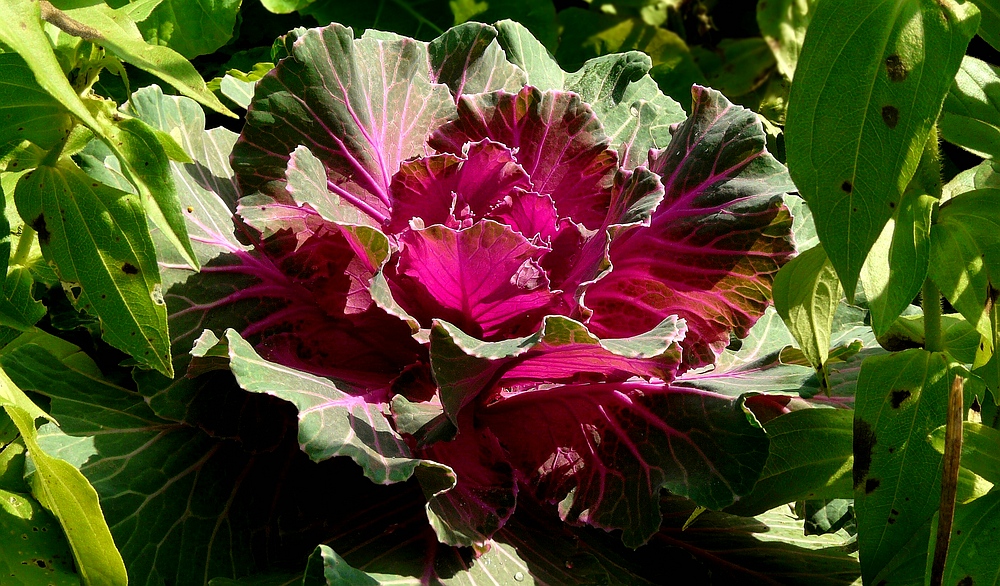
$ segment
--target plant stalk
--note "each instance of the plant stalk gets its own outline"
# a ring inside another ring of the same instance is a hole
[[[939,513],[929,586],[942,586],[943,579],[953,526],[963,435],[964,380],[956,374],[950,389],[946,428]]]
[[[25,223],[22,227],[17,246],[14,254],[10,260],[10,265],[24,265],[30,253],[36,231],[30,226]]]
[[[942,313],[940,293],[935,283],[929,277],[925,279],[922,291],[922,303],[924,327],[925,349],[930,352],[943,352],[943,346],[941,328],[941,317]]]

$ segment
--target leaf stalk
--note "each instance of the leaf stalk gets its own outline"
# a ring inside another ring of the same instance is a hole
[[[922,291],[922,303],[924,327],[924,349],[930,352],[943,352],[943,345],[941,329],[942,312],[940,291],[929,276],[924,283]]]

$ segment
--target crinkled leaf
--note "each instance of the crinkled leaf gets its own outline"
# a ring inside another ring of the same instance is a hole
[[[437,128],[428,144],[439,151],[461,154],[465,143],[489,139],[517,150],[516,159],[530,177],[535,191],[551,196],[561,215],[592,228],[600,227],[605,218],[610,199],[610,188],[618,162],[600,123],[593,111],[578,95],[566,92],[541,91],[531,87],[526,87],[515,94],[500,91],[461,97],[458,102],[458,119]]]
[[[355,41],[351,30],[337,24],[326,28],[298,31],[289,56],[259,82],[242,135],[234,148],[232,160],[241,189],[247,194],[260,189],[275,196],[280,192],[291,153],[299,145],[305,145],[325,164],[327,189],[380,223],[388,217],[389,182],[403,160],[424,153],[427,134],[455,115],[455,106],[446,86],[429,82],[429,63],[426,44],[402,37],[369,34]]]
[[[135,196],[95,182],[68,159],[63,159],[54,167],[40,167],[20,182],[15,197],[20,215],[31,220],[47,258],[55,263],[61,280],[81,290],[74,300],[80,309],[93,313],[101,319],[104,339],[110,344],[130,354],[142,364],[171,377],[172,370],[166,312],[154,250],[141,204]]]
[[[661,487],[710,508],[722,508],[751,490],[766,460],[767,439],[762,430],[749,422],[742,401],[661,383],[622,383],[577,384],[527,391],[497,401],[477,411],[478,418],[497,436],[515,470],[520,471],[541,499],[559,503],[560,517],[571,523],[584,523],[607,529],[623,529],[622,539],[626,546],[635,547],[649,541],[660,525],[659,491]]]
[[[674,317],[666,319],[649,332],[626,339],[600,339],[579,322],[560,316],[547,316],[537,332],[527,337],[496,342],[484,342],[468,335],[448,322],[436,321],[431,333],[431,364],[445,412],[457,424],[460,410],[484,392],[496,392],[487,385],[496,384],[517,389],[534,382],[565,383],[588,381],[623,381],[634,376],[669,380],[679,360],[677,344],[683,337],[685,329]]]
[[[531,199],[532,181],[511,150],[502,144],[487,139],[464,145],[460,154],[441,154],[405,162],[392,181],[390,189],[392,217],[386,228],[393,232],[403,231],[413,218],[419,218],[425,226],[440,224],[454,228],[465,227],[476,219],[492,217],[510,225],[514,198],[518,201],[518,209],[525,209],[522,200]],[[556,212],[549,198],[548,228],[543,235],[548,238],[555,232],[557,219]],[[512,227],[526,238],[533,238],[537,233],[513,224]],[[529,229],[533,222],[528,222]]]
[[[70,131],[73,124],[69,113],[63,105],[46,91],[36,82],[32,71],[22,57],[15,53],[0,54],[0,66],[5,74],[0,82],[0,156],[4,155],[24,140],[28,140],[43,149],[50,149],[64,139]]]
[[[1000,158],[1000,68],[970,56],[965,56],[951,88],[945,99],[938,126],[942,138],[984,158]]]
[[[792,79],[808,26],[818,0],[781,0],[758,4],[756,18],[762,35],[767,42],[776,59],[778,71],[790,79]]]
[[[654,26],[635,16],[570,7],[560,12],[559,18],[564,30],[556,57],[561,64],[571,70],[601,62],[618,62],[618,66],[641,59],[645,62],[633,81],[638,81],[647,71],[652,80],[666,95],[678,101],[686,109],[690,109],[690,88],[693,83],[706,84],[706,80],[687,45],[675,32],[664,27]],[[636,109],[643,107],[638,104],[630,104]],[[639,158],[644,158],[644,148]],[[666,103],[674,103],[669,98]],[[683,115],[678,109],[677,114]]]
[[[801,193],[815,215],[818,233],[842,282],[849,301],[854,299],[860,269],[915,171],[930,130],[970,40],[980,21],[972,4],[856,0],[817,4],[809,26],[814,32],[805,39],[790,96],[785,131],[789,169]]]
[[[324,378],[313,376],[263,359],[233,330],[227,330],[225,336],[229,365],[240,387],[252,393],[265,393],[291,402],[299,412],[299,430],[298,441],[302,450],[317,462],[339,455],[349,456],[365,470],[366,476],[379,483],[398,482],[409,478],[420,461],[413,457],[407,445],[391,426],[384,415],[387,401],[384,397],[367,397],[349,386]]]
[[[515,92],[527,84],[526,74],[522,70],[506,60],[506,55],[497,42],[497,31],[493,26],[470,22],[449,29],[428,44],[433,81],[448,85],[456,99],[465,94],[473,94],[499,90]]]
[[[439,541],[454,546],[473,546],[480,550],[486,547],[489,540],[508,520],[514,511],[518,489],[514,471],[505,458],[505,452],[492,432],[487,427],[473,428],[470,415],[458,436],[450,441],[436,443],[420,451],[421,457],[437,462],[447,462],[455,475],[449,478],[430,468],[416,471],[427,500],[427,514]]]
[[[795,338],[806,357],[814,368],[822,370],[829,356],[830,335],[835,313],[842,295],[842,290],[836,274],[823,249],[821,244],[800,254],[783,267],[774,278],[773,291],[775,308]]]
[[[685,365],[696,366],[712,363],[729,342],[731,332],[742,338],[768,305],[773,274],[792,256],[791,219],[782,203],[782,195],[795,190],[784,169],[764,148],[764,133],[754,113],[729,103],[720,93],[704,88],[694,87],[695,106],[692,116],[677,130],[668,148],[650,154],[650,170],[662,176],[666,194],[652,215],[649,227],[624,233],[610,245],[612,272],[588,288],[583,302],[595,312],[590,322],[595,331],[604,337],[633,335],[648,329],[670,314],[685,318],[689,330],[683,346]]]
[[[470,334],[491,339],[521,334],[534,328],[556,303],[559,297],[549,291],[547,278],[536,262],[541,250],[508,227],[492,221],[482,221],[467,229],[455,230],[439,225],[406,233],[401,239],[404,247],[400,257],[397,277],[389,280],[395,297],[408,312],[428,327],[434,318],[451,321]]]
[[[52,512],[61,525],[69,542],[79,572],[86,583],[107,584],[123,583],[127,580],[125,566],[106,523],[95,490],[78,470],[67,462],[45,452],[39,445],[35,422],[38,417],[54,420],[39,409],[5,373],[0,370],[0,404],[19,430],[35,470],[30,480],[31,492],[45,508]]]
[[[234,36],[234,28],[242,0],[216,0],[209,2],[191,2],[172,0],[161,0],[148,16],[142,20],[134,17],[137,22],[141,21],[138,27],[146,41],[155,45],[166,45],[188,59],[214,52],[228,42]]]

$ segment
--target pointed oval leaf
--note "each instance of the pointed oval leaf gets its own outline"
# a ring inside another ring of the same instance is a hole
[[[939,130],[942,138],[967,150],[978,156],[991,159],[1000,158],[1000,68],[970,56],[965,56],[948,95],[945,99],[939,122]]]
[[[20,180],[14,198],[22,217],[30,218],[46,256],[55,263],[62,281],[81,290],[75,302],[79,308],[95,314],[102,322],[103,338],[110,344],[130,354],[142,364],[169,376],[173,375],[166,312],[155,254],[144,213],[137,197],[94,181],[68,159],[63,159],[54,167],[40,167]]]
[[[849,300],[853,300],[862,265],[915,171],[925,142],[969,42],[979,24],[978,11],[970,4],[942,3],[919,0],[854,0],[817,4],[798,63],[787,112],[786,138],[789,168],[796,185],[814,212],[818,233],[841,280]]]
[[[804,354],[814,368],[821,369],[829,356],[830,335],[836,309],[840,301],[842,293],[839,280],[822,246],[818,245],[794,258],[780,270],[774,278],[773,291],[775,308],[798,342]]]

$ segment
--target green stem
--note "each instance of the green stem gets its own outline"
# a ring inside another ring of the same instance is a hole
[[[941,316],[942,312],[940,291],[929,277],[925,281],[922,291],[922,302],[924,326],[925,349],[930,352],[941,352],[943,348],[941,329]]]
[[[24,265],[30,252],[36,232],[33,228],[25,224],[22,229],[18,242],[16,250],[10,261],[10,265]]]

